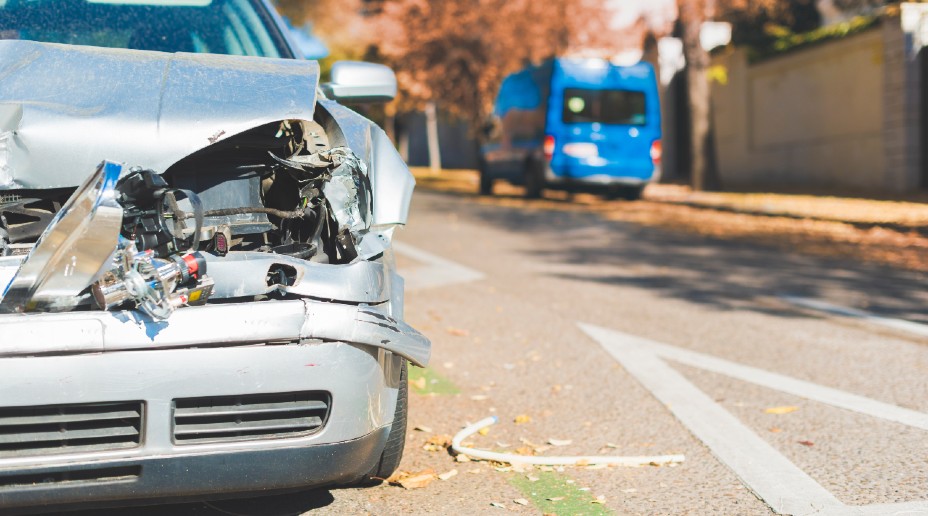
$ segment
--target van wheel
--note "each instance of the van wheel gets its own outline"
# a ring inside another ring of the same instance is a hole
[[[408,405],[408,369],[407,360],[402,361],[397,400],[393,422],[391,426],[386,444],[378,462],[373,469],[358,482],[361,485],[369,485],[387,479],[397,470],[403,455],[406,436]]]
[[[542,197],[545,185],[544,172],[543,165],[536,160],[532,159],[527,162],[524,168],[525,197],[531,199],[537,199]]]
[[[488,196],[493,194],[493,180],[488,171],[486,161],[481,157],[478,162],[479,182],[479,194],[481,195]]]

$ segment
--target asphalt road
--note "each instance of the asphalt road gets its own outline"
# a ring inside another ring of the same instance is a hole
[[[131,514],[379,514],[555,513],[560,514],[928,514],[928,280],[925,276],[606,221],[587,213],[519,209],[474,203],[469,197],[417,192],[409,227],[398,234],[398,262],[408,281],[406,319],[434,340],[433,363],[411,398],[410,429],[402,470],[458,474],[411,491],[395,486],[315,491],[280,497],[132,510]],[[541,447],[540,455],[685,455],[682,465],[629,468],[566,467],[561,471],[513,471],[483,462],[458,462],[446,452],[423,449],[430,436],[456,433],[464,424],[496,414],[501,422],[469,440],[474,446],[503,451]],[[543,449],[549,439],[571,443]]]

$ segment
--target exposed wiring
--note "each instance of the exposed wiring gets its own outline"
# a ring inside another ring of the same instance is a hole
[[[552,457],[540,456],[527,456],[509,453],[501,453],[467,447],[462,445],[463,440],[473,435],[481,429],[498,423],[498,417],[492,416],[465,427],[453,437],[451,447],[454,452],[473,458],[512,464],[521,464],[547,466],[585,465],[597,465],[602,464],[609,465],[632,466],[659,465],[684,462],[685,458],[683,455],[642,456],[556,456]]]

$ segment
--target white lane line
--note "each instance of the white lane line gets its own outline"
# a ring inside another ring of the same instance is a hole
[[[752,367],[739,364],[696,352],[632,336],[625,337],[649,348],[657,355],[677,362],[797,396],[803,398],[928,431],[928,414],[886,403],[825,386]]]
[[[660,401],[699,439],[707,446],[716,457],[738,475],[746,486],[778,513],[801,515],[820,513],[824,509],[839,508],[842,504],[830,493],[727,411],[635,339],[629,339],[626,335],[585,324],[580,324],[581,329],[598,342],[633,376]]]
[[[779,296],[779,298],[789,303],[800,307],[833,315],[861,320],[870,323],[918,335],[924,337],[928,337],[928,325],[906,320],[879,316],[860,310],[836,305],[816,299],[792,296]]]
[[[739,476],[744,484],[778,513],[798,514],[858,515],[863,516],[928,514],[928,501],[858,506],[845,506],[819,484],[661,359],[666,358],[688,365],[821,402],[924,429],[926,414],[917,412],[803,381],[615,331],[581,323],[580,328],[597,342],[662,403],[699,439],[706,444],[716,457]]]
[[[423,264],[424,265],[401,271],[401,275],[405,278],[405,290],[417,290],[433,288],[479,280],[485,277],[483,273],[401,242],[393,241],[393,248],[396,253]]]

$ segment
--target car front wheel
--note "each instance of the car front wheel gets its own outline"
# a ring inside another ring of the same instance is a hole
[[[408,368],[407,361],[403,360],[401,368],[400,380],[394,417],[385,447],[377,464],[360,482],[365,484],[387,479],[397,470],[403,455],[406,436],[408,404]]]

